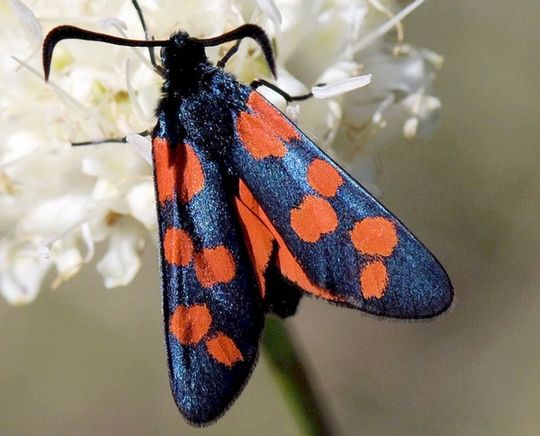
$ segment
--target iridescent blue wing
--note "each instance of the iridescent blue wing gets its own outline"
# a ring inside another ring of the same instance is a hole
[[[263,325],[264,309],[236,215],[234,199],[227,189],[220,163],[206,155],[203,149],[192,143],[171,143],[167,138],[155,137],[153,141],[154,168],[160,230],[162,283],[166,343],[172,392],[179,409],[187,420],[195,424],[205,424],[220,416],[241,391],[257,359],[259,338]]]
[[[227,161],[240,178],[239,199],[244,205],[271,233],[278,246],[274,262],[283,276],[305,291],[322,298],[356,308],[375,315],[400,318],[424,318],[438,315],[449,307],[453,298],[452,286],[446,273],[434,256],[409,232],[403,224],[342,169],[338,166],[295,126],[256,91],[252,91],[246,102],[246,109],[235,114],[236,139]],[[255,226],[243,225],[254,239],[260,231]],[[265,272],[259,268],[261,276]]]

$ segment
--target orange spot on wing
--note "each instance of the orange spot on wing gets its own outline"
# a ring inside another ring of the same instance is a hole
[[[189,235],[185,230],[173,228],[168,228],[165,233],[163,241],[164,254],[166,261],[170,264],[180,266],[187,266],[191,261],[193,254],[193,244]]]
[[[236,363],[244,360],[242,353],[231,338],[223,333],[219,332],[212,338],[206,341],[206,345],[209,353],[215,360],[231,368]]]
[[[274,107],[261,95],[258,92],[254,91],[249,96],[247,104],[256,115],[264,120],[273,133],[281,138],[285,141],[289,141],[293,139],[300,139],[300,135],[298,131],[287,119],[283,114]]]
[[[236,274],[236,266],[234,258],[230,251],[225,246],[221,245],[214,248],[206,248],[195,255],[195,269],[196,277],[203,287],[210,287],[217,284],[223,283],[227,283],[233,280]]]
[[[212,317],[206,305],[194,305],[189,307],[185,306],[178,306],[169,321],[169,332],[173,334],[179,341],[183,345],[195,344],[202,340],[209,330],[212,322]]]
[[[256,159],[263,159],[269,157],[284,157],[287,150],[281,139],[277,137],[264,120],[258,116],[252,115],[246,112],[241,112],[238,117],[237,122],[237,129],[240,139],[250,154]]]
[[[178,155],[179,175],[179,198],[182,203],[186,204],[199,192],[204,188],[204,175],[201,163],[197,155],[191,146],[183,143],[177,150]]]
[[[239,178],[239,197],[244,204],[251,210],[256,213],[257,213],[259,206],[257,202],[249,189],[243,180]]]
[[[305,291],[310,293],[318,297],[331,301],[342,301],[342,299],[335,295],[331,294],[328,290],[321,287],[312,282],[306,274],[298,262],[290,251],[284,244],[280,244],[277,257],[277,265],[284,277],[294,283]]]
[[[175,192],[181,202],[186,203],[190,201],[194,196],[204,188],[204,175],[201,163],[197,155],[191,146],[184,144],[180,144],[173,148],[166,139],[157,137],[153,141],[153,154],[158,200],[162,204],[173,199]]]
[[[155,177],[158,196],[158,201],[162,204],[168,200],[173,200],[176,182],[175,171],[175,158],[171,151],[170,144],[165,138],[155,137],[152,142]]]
[[[361,292],[364,298],[380,298],[383,296],[388,283],[388,275],[387,270],[383,262],[379,261],[374,261],[363,267],[360,276],[360,280]]]
[[[266,292],[266,287],[265,272],[268,266],[272,252],[274,239],[272,234],[268,228],[263,224],[259,217],[244,204],[241,199],[236,199],[237,210],[240,218],[249,256],[254,267],[258,283],[262,298],[264,299]]]
[[[278,245],[278,249],[276,259],[276,263],[282,275],[289,280],[305,291],[318,297],[333,301],[345,301],[341,298],[333,294],[311,281],[286,245],[283,239],[255,199],[243,181],[240,179],[239,190],[240,200],[256,215],[273,236]]]
[[[302,240],[313,243],[318,241],[323,234],[331,232],[337,228],[338,222],[338,218],[336,213],[328,201],[324,199],[310,195],[307,195],[299,206],[291,211],[291,225],[293,229]]]
[[[394,224],[386,218],[382,217],[368,217],[356,223],[351,232],[351,239],[355,248],[365,254],[383,256],[390,256],[398,242],[397,232]]]
[[[244,112],[240,112],[236,124],[238,133],[242,142],[250,154],[256,159],[263,159],[269,157],[284,157],[287,151],[284,143],[288,142],[294,139],[300,139],[300,135],[297,129],[287,120],[285,116],[264,99],[261,95],[254,91],[250,95],[248,99],[247,104],[252,113]]]
[[[308,168],[307,175],[307,180],[314,190],[327,197],[331,197],[335,196],[339,188],[344,183],[343,179],[332,165],[322,159],[317,158],[312,161]]]

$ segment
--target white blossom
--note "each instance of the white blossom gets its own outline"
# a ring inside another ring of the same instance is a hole
[[[314,86],[312,89],[312,93],[315,98],[327,98],[336,97],[368,85],[371,81],[372,74],[366,74],[368,75],[355,76],[346,78],[327,84]]]
[[[49,83],[44,82],[39,52],[44,34],[56,25],[67,24],[138,39],[145,36],[131,1],[60,0],[53,2],[34,0],[11,0],[0,4],[0,288],[0,292],[9,303],[20,304],[34,300],[44,283],[56,288],[79,272],[88,263],[94,264],[107,287],[128,285],[140,269],[142,251],[147,241],[156,242],[157,227],[148,139],[136,134],[154,125],[154,108],[160,93],[160,77],[152,70],[147,49],[120,47],[83,41],[63,41],[55,50]],[[417,0],[405,6],[401,0],[183,0],[180,8],[177,0],[140,0],[150,32],[159,40],[182,28],[196,37],[216,36],[248,21],[262,26],[276,45],[277,85],[293,96],[326,90],[325,99],[314,98],[287,106],[282,97],[268,89],[259,89],[293,118],[308,135],[376,193],[377,152],[383,144],[401,137],[409,139],[430,134],[438,122],[441,104],[431,91],[433,78],[443,59],[429,50],[404,44],[402,19],[424,1]],[[246,39],[225,67],[246,84],[258,77],[273,80],[257,46]],[[73,148],[70,143],[126,136],[129,142]],[[206,50],[211,61],[217,62],[230,45]],[[95,259],[97,243],[106,249],[101,258]]]

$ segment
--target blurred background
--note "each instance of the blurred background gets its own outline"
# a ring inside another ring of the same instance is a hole
[[[382,199],[441,260],[455,284],[457,300],[453,311],[432,322],[384,322],[305,298],[296,317],[288,322],[338,435],[477,435],[538,434],[540,427],[540,168],[540,99],[538,41],[540,37],[540,3],[521,0],[480,2],[431,0],[405,20],[406,39],[444,54],[445,62],[434,87],[444,106],[443,124],[430,141],[395,144],[383,150]],[[297,435],[298,430],[263,357],[244,393],[221,421],[202,431],[185,425],[170,396],[162,335],[158,270],[151,247],[147,250],[143,270],[129,287],[106,291],[90,267],[56,291],[43,291],[35,303],[22,307],[12,307],[0,300],[0,435],[94,435],[98,434],[161,435]]]

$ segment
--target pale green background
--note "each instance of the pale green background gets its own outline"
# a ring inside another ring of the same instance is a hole
[[[406,21],[407,39],[445,54],[446,64],[435,85],[445,107],[442,128],[430,142],[392,145],[383,152],[382,198],[440,258],[454,281],[458,299],[453,311],[433,323],[383,322],[313,300],[304,300],[298,315],[290,324],[296,331],[300,346],[341,435],[537,435],[540,428],[540,126],[540,74],[540,1],[508,1],[432,0]],[[170,396],[163,348],[157,266],[150,249],[142,272],[130,287],[106,291],[93,274],[86,272],[57,291],[44,291],[34,304],[16,309],[0,301],[0,435],[147,435],[250,435],[299,434],[262,359],[242,397],[220,422],[206,430],[191,429],[181,420]]]

